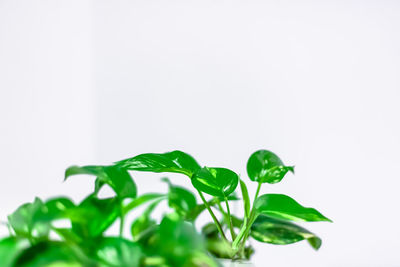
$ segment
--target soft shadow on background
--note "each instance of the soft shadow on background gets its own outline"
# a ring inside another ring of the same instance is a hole
[[[81,178],[62,183],[64,169],[71,164],[107,163],[145,152],[163,152],[178,149],[191,153],[201,164],[229,167],[246,179],[245,163],[249,155],[257,149],[264,148],[274,151],[288,164],[296,164],[296,175],[287,177],[281,184],[265,186],[264,192],[280,192],[290,195],[306,206],[313,206],[334,220],[334,224],[314,223],[307,226],[323,238],[323,247],[316,253],[304,242],[288,246],[256,245],[255,264],[261,266],[399,266],[400,232],[398,225],[400,141],[400,52],[400,4],[394,1],[166,1],[15,1],[0,0],[0,157],[2,172],[0,195],[2,220],[22,202],[30,201],[37,195],[44,198],[67,193],[80,200],[91,188],[93,180]],[[142,192],[165,190],[157,175],[133,174]],[[177,184],[189,185],[189,181],[180,175],[170,175]]]

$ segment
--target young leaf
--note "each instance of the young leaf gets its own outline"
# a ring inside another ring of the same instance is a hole
[[[226,197],[235,191],[238,184],[239,179],[238,175],[234,172],[228,169],[222,168],[214,168],[204,167],[196,172],[192,177],[191,181],[194,187],[198,190],[213,196],[222,197]]]
[[[140,262],[143,256],[141,249],[139,245],[135,243],[125,239],[114,237],[109,237],[101,240],[98,248],[96,254],[98,259],[102,262],[111,267],[127,266],[132,267],[140,267]]]
[[[47,236],[49,232],[50,228],[49,224],[41,221],[34,219],[40,215],[37,214],[45,212],[45,207],[43,203],[39,198],[35,198],[34,203],[27,203],[20,206],[15,212],[8,216],[8,222],[15,232],[17,236],[25,237],[30,239],[33,238],[43,238]]]
[[[192,156],[181,151],[176,150],[176,151],[169,152],[162,154],[151,153],[141,154],[132,158],[116,162],[116,165],[130,170],[156,172],[157,173],[164,172],[181,173],[190,177],[201,167]]]
[[[327,221],[331,222],[331,220],[324,216],[319,212],[313,208],[304,207],[288,196],[280,194],[264,194],[256,199],[254,206],[256,210],[259,214],[262,214],[279,219],[289,220],[296,221]]]
[[[249,178],[253,181],[264,183],[271,183],[269,184],[277,183],[281,181],[288,171],[294,172],[294,166],[285,166],[281,160],[277,155],[270,151],[266,150],[259,150],[252,154],[249,159],[247,165],[247,170]]]
[[[97,177],[95,183],[95,192],[97,193],[104,184],[108,184],[112,188],[116,194],[120,199],[129,198],[135,198],[137,194],[137,190],[136,185],[127,170],[124,169],[117,166],[81,166],[83,167],[75,166],[71,166],[66,170],[65,175],[65,180],[69,177],[73,175],[85,174],[89,175],[93,175]]]
[[[244,207],[245,216],[248,218],[250,214],[250,200],[247,188],[245,183],[240,179],[240,184],[242,195]]]
[[[255,239],[261,242],[282,245],[290,244],[304,240],[308,240],[311,246],[317,251],[320,247],[322,242],[320,238],[314,234],[302,227],[297,225],[290,222],[285,221],[272,218],[264,215],[260,215],[253,224],[251,228],[251,236]]]
[[[76,207],[72,209],[67,210],[67,215],[70,219],[72,223],[72,230],[79,236],[86,238],[94,238],[102,235],[102,234],[117,218],[120,214],[120,209],[119,200],[115,198],[98,199],[94,194],[90,195],[84,200]]]
[[[168,199],[168,203],[171,208],[175,209],[176,212],[182,216],[184,216],[197,205],[196,198],[193,193],[186,189],[182,187],[174,185],[170,182],[168,178],[163,178],[162,180],[168,183],[169,187]]]

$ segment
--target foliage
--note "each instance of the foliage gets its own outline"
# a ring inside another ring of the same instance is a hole
[[[162,154],[151,153],[143,154],[117,162],[108,166],[72,166],[65,171],[65,180],[74,175],[88,175],[95,176],[93,192],[76,204],[67,197],[57,197],[43,201],[37,197],[32,203],[26,203],[17,208],[8,218],[7,226],[10,230],[10,235],[0,240],[0,256],[3,266],[56,266],[75,267],[82,266],[105,267],[120,266],[124,267],[149,266],[219,266],[215,258],[244,259],[250,258],[254,251],[248,242],[250,238],[261,242],[279,245],[284,245],[306,240],[317,251],[321,245],[321,238],[292,221],[332,221],[315,209],[305,207],[288,196],[280,194],[266,194],[259,196],[262,184],[266,183],[273,184],[281,181],[288,172],[294,172],[294,167],[285,165],[277,155],[267,150],[259,150],[251,155],[247,164],[247,170],[250,180],[257,183],[257,190],[252,204],[247,185],[234,171],[220,167],[201,167],[193,157],[181,151],[175,151]],[[186,188],[174,184],[167,178],[161,179],[168,184],[168,193],[149,193],[138,195],[136,184],[128,171],[141,171],[159,173],[178,173],[187,176],[201,200],[200,204],[194,193]],[[124,236],[125,219],[132,210],[145,205],[142,213],[130,223],[130,236]],[[210,213],[212,221],[203,226],[201,232],[196,231],[195,223],[200,214],[206,210]],[[242,200],[244,209],[242,218],[237,217],[230,212],[231,201]],[[158,219],[153,212],[163,200],[167,202],[169,209]],[[108,186],[116,193],[113,197],[101,198],[97,195],[103,186]],[[117,223],[120,229],[119,235],[109,233],[110,227]],[[61,219],[68,226],[62,227],[56,226]],[[241,192],[241,198],[237,197],[238,187]],[[207,195],[212,196],[207,200]]]

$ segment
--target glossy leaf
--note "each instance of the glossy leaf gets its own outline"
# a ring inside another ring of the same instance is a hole
[[[95,183],[95,192],[97,193],[104,184],[108,184],[114,191],[118,197],[122,199],[127,198],[135,198],[137,194],[137,190],[136,185],[127,170],[124,169],[117,166],[81,166],[83,167],[75,166],[71,166],[66,170],[65,175],[65,181],[69,177],[73,175],[85,174],[89,175],[93,175],[97,177]]]
[[[251,236],[255,239],[261,242],[282,245],[290,244],[304,240],[308,240],[310,245],[317,250],[320,248],[322,242],[320,238],[314,234],[302,227],[297,225],[290,222],[285,221],[272,218],[264,215],[260,215],[253,224],[251,228]]]
[[[102,262],[111,267],[118,267],[122,266],[131,267],[140,267],[140,262],[143,256],[140,246],[137,244],[128,240],[116,237],[109,237],[101,240],[98,249],[96,253],[98,259]]]
[[[288,171],[294,173],[294,166],[285,166],[282,161],[277,155],[270,151],[266,150],[259,150],[252,154],[249,159],[247,165],[247,170],[249,178],[253,181],[264,183],[269,183],[271,184],[280,182]]]
[[[19,238],[11,237],[6,237],[8,238],[1,239],[0,242],[0,252],[1,266],[7,267],[11,267],[15,261],[17,257],[21,251],[29,246],[28,240]]]
[[[238,175],[234,172],[228,169],[222,168],[214,168],[204,167],[196,172],[191,179],[193,186],[198,190],[213,196],[222,197],[226,197],[233,193],[238,185],[239,179]]]
[[[115,198],[98,199],[95,195],[90,195],[84,200],[78,206],[73,209],[67,211],[68,216],[71,220],[72,224],[72,229],[78,236],[90,238],[101,236],[104,231],[118,218],[120,214],[120,210],[119,201]]]
[[[256,211],[260,214],[268,215],[268,216],[280,219],[296,221],[332,221],[313,208],[304,207],[297,202],[293,199],[288,196],[280,194],[266,194],[257,198],[254,204]]]
[[[240,184],[242,195],[243,202],[244,208],[244,213],[247,218],[249,217],[250,213],[250,200],[246,184],[240,179]]]
[[[168,178],[163,178],[162,180],[168,183],[169,186],[168,201],[169,206],[175,210],[176,212],[182,216],[184,216],[197,205],[196,198],[194,194],[190,191],[182,187],[174,185],[170,182]]]
[[[143,171],[155,172],[157,173],[164,172],[181,173],[191,177],[193,173],[200,169],[200,166],[192,156],[181,151],[176,150],[176,151],[169,152],[162,154],[151,153],[141,154],[132,158],[131,158],[117,162],[116,165],[130,170]]]
[[[9,224],[15,232],[17,236],[25,237],[30,239],[33,238],[43,238],[47,236],[49,232],[50,228],[49,224],[41,222],[35,219],[39,213],[43,213],[45,211],[45,207],[43,203],[39,198],[35,198],[34,203],[26,203],[20,206],[15,212],[8,216],[8,220]]]

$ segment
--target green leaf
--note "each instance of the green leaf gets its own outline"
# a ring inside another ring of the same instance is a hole
[[[320,238],[306,229],[293,223],[281,220],[276,219],[263,215],[261,215],[256,219],[251,228],[251,236],[255,239],[261,242],[282,245],[290,244],[304,240],[308,240],[310,245],[317,251],[320,247],[322,243]]]
[[[247,170],[249,178],[253,181],[264,183],[271,183],[269,184],[277,183],[281,181],[288,171],[294,173],[294,166],[285,166],[281,160],[277,155],[270,151],[266,150],[259,150],[252,154],[249,159],[247,165]]]
[[[137,207],[150,201],[160,199],[164,199],[168,197],[164,194],[156,193],[148,193],[140,196],[133,200],[123,208],[123,213],[125,214],[129,212],[131,210]]]
[[[41,212],[35,214],[34,219],[36,221],[47,222],[49,223],[54,220],[64,218],[68,217],[67,216],[67,210],[75,207],[75,204],[69,198],[63,197],[56,197],[58,198],[53,198],[48,200],[44,203],[44,207]]]
[[[76,207],[72,209],[67,210],[67,216],[71,219],[72,225],[72,230],[79,236],[85,238],[94,238],[102,235],[103,232],[119,217],[120,213],[120,208],[118,199],[114,198],[98,199],[94,194],[90,195],[84,200]]]
[[[135,198],[137,194],[137,190],[136,185],[127,170],[124,169],[117,166],[81,166],[83,167],[75,166],[71,166],[66,170],[65,175],[65,180],[69,177],[73,175],[77,175],[84,174],[97,176],[95,183],[95,192],[97,193],[104,184],[108,184],[114,191],[118,197],[122,199],[127,198]]]
[[[19,256],[16,261],[15,266],[24,267],[41,267],[45,266],[80,267],[83,265],[79,262],[83,261],[76,255],[74,250],[70,247],[64,243],[60,242],[56,242],[41,242],[33,246],[28,248],[22,252]]]
[[[260,214],[268,215],[268,216],[280,219],[296,221],[327,221],[331,222],[331,220],[324,216],[319,212],[313,208],[304,207],[288,196],[280,194],[264,194],[256,199],[254,206],[257,212]]]
[[[240,179],[240,185],[242,194],[242,198],[244,203],[244,213],[247,218],[249,218],[250,212],[250,200],[247,188],[245,183]]]
[[[13,237],[6,237],[8,238],[1,239],[0,242],[0,252],[1,266],[8,267],[14,266],[13,262],[14,263],[16,259],[20,252],[29,246],[29,244],[27,240]]]
[[[96,251],[97,258],[108,266],[118,267],[122,266],[131,267],[140,267],[140,262],[143,256],[140,246],[137,244],[128,240],[116,237],[109,237],[101,240],[97,252]]]
[[[197,204],[195,195],[190,191],[182,187],[174,185],[170,182],[168,178],[163,178],[162,180],[168,183],[169,186],[168,201],[169,206],[174,209],[177,213],[184,217],[185,217],[188,212],[194,208]]]
[[[163,218],[159,228],[159,241],[157,249],[162,257],[167,258],[168,262],[171,266],[185,266],[196,253],[205,252],[205,245],[202,236],[198,234],[193,224],[180,220],[180,217],[176,215],[171,214]]]
[[[194,187],[198,190],[213,196],[222,197],[226,197],[233,193],[238,185],[239,179],[238,175],[234,172],[228,169],[224,168],[214,168],[204,167],[196,172],[193,176],[191,180]]]
[[[134,240],[135,241],[139,240],[140,239],[142,235],[146,234],[147,230],[156,225],[156,221],[154,220],[150,217],[152,212],[163,199],[158,199],[148,206],[145,210],[141,216],[140,216],[135,220],[133,222],[131,226],[131,233]]]
[[[26,203],[20,206],[15,212],[8,216],[8,222],[15,232],[17,236],[25,237],[29,239],[35,238],[40,239],[47,237],[50,227],[48,223],[44,223],[35,219],[39,213],[45,212],[45,206],[39,198],[35,198],[34,203]]]
[[[200,166],[192,156],[181,151],[174,151],[162,154],[151,153],[141,154],[132,158],[116,162],[116,165],[130,170],[143,171],[155,172],[157,173],[164,172],[181,173],[191,177],[193,173],[200,169]]]

